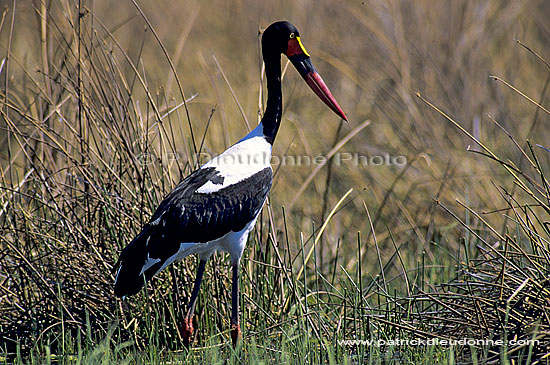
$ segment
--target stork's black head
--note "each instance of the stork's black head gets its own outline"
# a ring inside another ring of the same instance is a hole
[[[302,44],[299,33],[296,27],[287,21],[279,21],[270,25],[264,32],[262,38],[262,51],[267,70],[267,63],[275,60],[280,61],[280,54],[285,54],[289,59],[306,82],[314,92],[318,95],[321,100],[343,119],[347,120],[343,112],[313,65],[307,52]]]
[[[265,30],[262,36],[262,47],[264,58],[282,54],[287,54],[289,47],[289,43],[299,42],[300,36],[296,27],[292,24],[286,21],[279,21],[272,24],[267,28]]]

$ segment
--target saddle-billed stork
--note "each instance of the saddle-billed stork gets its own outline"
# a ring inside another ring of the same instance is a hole
[[[114,290],[115,296],[122,297],[135,294],[143,287],[144,283],[172,263],[192,254],[198,254],[200,259],[197,273],[182,330],[184,342],[188,345],[193,331],[192,319],[201,281],[207,260],[216,249],[230,253],[233,272],[232,293],[231,335],[234,346],[241,336],[239,321],[239,264],[249,233],[253,227],[271,188],[273,174],[270,162],[273,143],[280,125],[282,112],[281,54],[285,54],[317,96],[340,117],[347,120],[342,110],[317,72],[300,40],[300,34],[294,25],[283,20],[270,25],[262,34],[262,52],[266,71],[268,97],[265,113],[260,124],[242,139],[192,173],[180,182],[171,193],[166,196],[142,231],[124,248],[114,268],[116,275]]]

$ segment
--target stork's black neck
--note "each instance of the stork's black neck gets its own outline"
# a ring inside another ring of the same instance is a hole
[[[263,126],[263,132],[266,140],[271,144],[273,143],[280,125],[282,114],[282,97],[281,74],[281,58],[280,54],[265,54],[264,57],[265,67],[267,82],[267,106],[261,122]]]

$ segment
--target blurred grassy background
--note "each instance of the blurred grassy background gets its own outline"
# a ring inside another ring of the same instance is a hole
[[[289,257],[296,257],[301,251],[300,234],[306,235],[305,250],[310,250],[312,230],[320,227],[339,200],[351,188],[355,189],[328,223],[315,253],[319,272],[327,275],[340,265],[350,271],[362,256],[363,273],[378,272],[379,263],[365,207],[369,209],[383,263],[393,257],[396,247],[403,247],[404,260],[414,266],[425,252],[430,263],[452,271],[452,262],[441,262],[438,247],[460,259],[465,235],[462,227],[434,202],[434,198],[465,219],[457,199],[479,212],[490,212],[504,206],[495,184],[514,191],[514,180],[500,165],[465,150],[476,144],[414,95],[418,92],[434,103],[504,159],[521,160],[521,151],[511,148],[510,138],[487,116],[494,118],[518,141],[528,140],[549,147],[549,117],[502,83],[488,78],[496,74],[541,104],[548,105],[548,68],[514,40],[519,40],[548,60],[546,50],[550,40],[549,1],[414,1],[154,1],[83,1],[81,18],[75,1],[42,2],[34,1],[5,2],[0,29],[0,44],[3,62],[0,76],[3,104],[0,156],[3,191],[3,251],[13,249],[6,242],[19,242],[5,208],[35,213],[32,201],[13,206],[13,191],[49,181],[55,193],[40,199],[55,207],[55,201],[80,201],[73,217],[65,216],[79,227],[73,239],[97,247],[99,262],[90,278],[102,276],[100,292],[109,293],[108,270],[119,251],[149,218],[158,201],[192,168],[191,124],[197,147],[205,133],[203,150],[218,154],[257,124],[263,106],[259,32],[275,20],[287,19],[297,26],[314,63],[351,122],[342,124],[311,92],[291,66],[283,76],[284,116],[274,149],[274,155],[326,155],[334,145],[367,120],[371,121],[339,150],[367,156],[381,155],[406,156],[407,166],[355,166],[351,163],[326,165],[305,185],[316,166],[279,166],[268,206],[260,223],[255,250],[268,250],[267,237],[273,242],[288,240]],[[182,102],[182,95],[161,44],[173,63],[188,102],[190,124],[182,106],[157,125],[153,104],[161,115]],[[78,55],[78,21],[81,37],[92,43],[82,53],[80,70],[69,61]],[[136,159],[145,151],[157,157],[142,176]],[[102,212],[95,203],[110,199],[124,213]],[[65,225],[57,226],[46,237],[63,242]],[[483,215],[489,224],[503,225],[501,212]],[[103,214],[116,218],[109,232],[101,232]],[[107,90],[113,103],[107,105],[98,96]],[[11,294],[4,293],[2,305],[10,309]],[[357,231],[363,235],[358,256]],[[43,225],[51,223],[52,215],[45,214]],[[84,74],[82,84],[75,82],[78,72]],[[66,154],[51,139],[65,144]],[[80,97],[78,84],[90,97]],[[53,132],[45,137],[38,126]],[[475,228],[479,223],[473,216],[469,224]],[[101,178],[89,185],[98,170]],[[387,268],[399,276],[398,266]],[[49,177],[41,181],[39,169]],[[294,268],[299,270],[301,262],[294,260]],[[548,166],[548,154],[540,162]],[[178,153],[177,162],[169,154]]]
[[[544,88],[548,73],[544,65],[515,43],[516,38],[536,50],[543,50],[548,41],[550,26],[546,20],[548,3],[543,1],[511,2],[390,2],[344,1],[339,3],[298,1],[261,3],[244,1],[180,2],[163,1],[139,4],[172,58],[187,97],[198,94],[188,105],[196,139],[202,136],[211,112],[215,109],[204,146],[207,151],[219,153],[247,132],[247,127],[221,71],[225,74],[251,127],[257,123],[261,65],[258,31],[278,19],[288,19],[300,29],[304,43],[317,67],[350,119],[339,132],[337,119],[319,102],[293,69],[285,74],[283,124],[273,152],[279,156],[326,154],[336,141],[367,119],[372,122],[340,150],[367,156],[384,155],[405,156],[410,164],[402,177],[400,166],[334,166],[328,194],[323,170],[305,190],[306,198],[297,199],[298,189],[315,167],[282,167],[276,176],[272,197],[275,206],[287,206],[294,201],[291,224],[299,230],[309,230],[311,220],[322,223],[324,195],[332,206],[352,186],[359,195],[343,212],[335,217],[326,237],[330,242],[355,236],[356,231],[369,231],[364,218],[363,198],[374,211],[381,209],[380,220],[375,222],[376,227],[391,225],[396,232],[410,232],[399,236],[401,242],[425,241],[411,227],[411,218],[419,228],[427,228],[434,219],[432,197],[439,197],[453,206],[455,199],[467,196],[473,206],[488,210],[495,208],[499,197],[489,180],[504,172],[485,159],[473,157],[465,149],[471,142],[414,96],[417,91],[455,118],[469,131],[474,132],[474,121],[478,120],[477,135],[493,148],[516,158],[518,152],[508,151],[508,139],[487,117],[488,113],[520,140],[527,138],[542,144],[548,139],[547,125],[535,117],[536,107],[519,99],[511,90],[489,79],[489,75],[498,75],[538,101]],[[131,2],[92,1],[83,3],[114,36],[121,47],[139,68],[154,97],[172,104],[182,102],[168,63],[153,35]],[[36,2],[20,2],[15,17],[12,48],[14,59],[20,60],[25,70],[42,70]],[[184,137],[176,133],[175,140],[179,146],[189,133],[183,112],[170,121],[183,127]],[[49,5],[52,18],[71,7],[63,3]],[[23,69],[12,62],[10,71],[14,80],[24,79]],[[117,48],[113,46],[123,72],[132,72]],[[3,48],[7,46],[10,30],[6,23],[2,28]],[[136,100],[143,100],[143,90],[135,87]],[[8,160],[5,147],[1,153],[5,171]],[[379,206],[395,181],[385,206]],[[109,44],[114,42],[103,34],[99,36]],[[174,185],[180,178],[176,173],[171,179]],[[48,49],[49,57],[55,57],[55,49]]]

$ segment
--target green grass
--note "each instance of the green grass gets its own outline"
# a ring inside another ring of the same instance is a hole
[[[281,1],[269,7],[251,1],[152,3],[81,1],[67,0],[45,4],[9,3],[0,18],[0,269],[0,363],[396,363],[544,363],[549,353],[550,190],[547,178],[549,167],[548,56],[542,55],[548,43],[547,4],[541,1],[514,3],[422,2],[393,4],[345,1],[339,4]],[[162,198],[208,154],[217,154],[255,125],[265,102],[256,30],[284,17],[298,25],[306,49],[351,121],[339,125],[290,68],[284,73],[284,120],[273,151],[277,156],[326,156],[338,152],[407,157],[406,166],[355,166],[334,160],[322,167],[277,165],[273,190],[248,243],[241,267],[241,324],[244,342],[236,351],[230,345],[230,270],[227,255],[215,254],[208,264],[199,298],[192,347],[185,350],[179,333],[196,266],[196,258],[189,258],[158,275],[145,290],[123,302],[114,298],[112,267],[122,248],[138,233]],[[433,345],[391,344],[390,340],[465,340],[537,340],[539,345]],[[385,341],[383,347],[375,344],[342,345],[345,340]],[[226,22],[228,12],[238,21]]]

